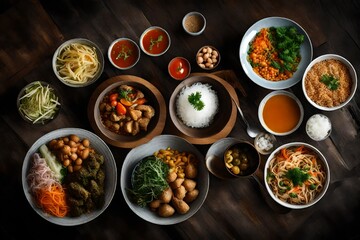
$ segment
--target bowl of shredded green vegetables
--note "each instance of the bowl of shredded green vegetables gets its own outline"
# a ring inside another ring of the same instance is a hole
[[[18,110],[22,118],[26,121],[32,124],[36,125],[38,124],[43,125],[47,123],[56,118],[59,113],[61,107],[61,103],[58,92],[56,90],[52,85],[46,82],[42,81],[35,81],[28,84],[19,92],[17,100],[17,104]]]

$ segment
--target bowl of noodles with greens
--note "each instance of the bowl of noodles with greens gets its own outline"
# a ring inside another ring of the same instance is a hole
[[[66,85],[72,87],[84,87],[89,85],[95,82],[101,75],[103,71],[104,67],[104,58],[100,48],[93,42],[87,39],[81,38],[74,38],[76,39],[71,39],[63,43],[58,47],[53,56],[52,63],[53,70],[57,78]]]
[[[315,147],[309,144],[301,142],[292,142],[280,146],[270,154],[265,164],[264,173],[265,185],[268,192],[273,199],[282,206],[292,209],[301,209],[309,207],[318,202],[325,194],[328,188],[330,181],[330,170],[325,156]]]

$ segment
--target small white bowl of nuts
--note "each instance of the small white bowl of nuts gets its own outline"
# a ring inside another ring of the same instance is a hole
[[[215,68],[219,65],[220,59],[220,54],[218,50],[215,47],[211,46],[204,46],[200,48],[196,55],[196,61],[199,67],[205,70],[211,70]]]

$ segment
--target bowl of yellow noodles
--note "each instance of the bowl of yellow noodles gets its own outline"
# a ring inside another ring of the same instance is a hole
[[[58,79],[66,85],[73,87],[84,87],[89,85],[95,82],[101,75],[103,71],[104,67],[104,58],[102,53],[99,47],[93,42],[87,39],[81,38],[75,38],[64,42],[58,47],[53,56],[52,62],[53,70]]]
[[[325,157],[317,148],[309,144],[301,142],[292,142],[280,146],[270,154],[265,164],[264,173],[265,185],[268,192],[273,199],[282,206],[292,209],[301,209],[309,207],[318,202],[325,194],[328,188],[330,181],[330,170]]]

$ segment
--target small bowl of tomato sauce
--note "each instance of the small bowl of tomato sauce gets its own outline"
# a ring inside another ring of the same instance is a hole
[[[140,50],[138,45],[132,40],[128,38],[118,38],[111,43],[108,49],[108,56],[110,61],[113,66],[121,70],[124,70],[129,69],[136,65],[140,58]]]
[[[168,71],[171,77],[176,80],[182,80],[186,78],[190,75],[191,70],[191,66],[189,62],[186,58],[182,57],[175,57],[169,62],[168,67]]]
[[[162,55],[170,48],[171,42],[170,36],[166,30],[158,26],[152,26],[148,28],[147,28],[142,34],[140,38],[140,47],[144,53],[150,56],[158,56]]]

